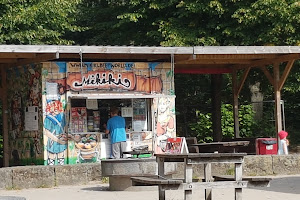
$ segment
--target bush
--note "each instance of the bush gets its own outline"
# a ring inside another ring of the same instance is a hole
[[[252,108],[252,105],[241,105],[239,110],[240,134],[241,137],[255,137],[260,136],[264,133],[274,133],[274,125],[264,120],[260,121],[259,124],[255,122],[254,115],[255,114]],[[196,112],[197,118],[197,123],[190,123],[190,127],[192,131],[192,136],[197,137],[199,142],[208,142],[213,141],[213,135],[212,126],[211,113],[204,114],[199,111]],[[228,104],[222,104],[221,109],[221,117],[222,115],[221,122],[222,128],[223,138],[234,138],[234,128],[233,109],[232,105]]]
[[[192,131],[192,136],[196,137],[198,141],[199,142],[203,143],[204,142],[208,142],[213,141],[212,130],[212,126],[211,115],[210,113],[204,114],[199,112],[201,111],[197,111],[196,113],[198,121],[196,123],[192,123],[191,122],[190,127]]]

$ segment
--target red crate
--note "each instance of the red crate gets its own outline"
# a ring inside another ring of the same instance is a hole
[[[277,138],[257,138],[256,141],[256,154],[259,155],[276,155],[277,153],[278,147],[277,142]]]

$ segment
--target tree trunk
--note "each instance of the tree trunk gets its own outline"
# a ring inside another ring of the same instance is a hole
[[[211,75],[212,101],[212,116],[213,140],[216,141],[222,141],[222,136],[221,117],[221,94],[222,78],[222,74],[213,74]]]

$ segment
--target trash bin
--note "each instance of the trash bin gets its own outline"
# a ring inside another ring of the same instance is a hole
[[[277,154],[278,145],[277,144],[277,138],[257,138],[256,141],[256,154],[259,155],[272,155]]]

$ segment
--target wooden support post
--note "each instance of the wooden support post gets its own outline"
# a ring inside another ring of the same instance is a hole
[[[1,97],[2,101],[2,112],[3,118],[2,116],[3,128],[3,165],[4,167],[8,167],[9,165],[9,155],[8,130],[8,111],[7,94],[7,90],[6,75],[6,71],[3,65],[0,67],[1,71],[2,87],[2,93]]]
[[[235,181],[242,181],[242,163],[235,163]],[[242,188],[235,188],[235,200],[242,200]]]
[[[291,70],[291,68],[292,68],[295,61],[296,60],[289,60],[287,64],[281,78],[280,79],[278,87],[280,91],[281,90]]]
[[[223,137],[222,132],[221,113],[221,94],[222,78],[222,74],[212,74],[211,77],[211,81],[212,95],[211,100],[212,98],[212,110],[213,136],[213,140],[217,142],[221,142]]]
[[[184,175],[185,179],[184,182],[187,183],[192,183],[192,176],[193,172],[192,168],[192,164],[189,164],[187,159],[186,157],[184,161],[185,163]],[[184,190],[184,200],[192,200],[192,189],[194,188],[189,189],[191,190]]]
[[[234,130],[235,138],[239,138],[240,136],[239,131],[239,127],[238,110],[238,100],[237,77],[237,70],[235,69],[233,69],[232,74],[232,82],[233,98],[233,110],[234,126]]]
[[[164,174],[164,158],[155,158],[157,159],[158,167],[158,174],[159,178],[166,176]],[[165,191],[162,187],[162,185],[160,185],[158,186],[159,194],[159,200],[165,200]]]
[[[204,174],[205,182],[212,182],[211,164],[212,163],[206,163],[208,164],[204,164]],[[205,189],[205,200],[212,200],[212,189]]]
[[[278,134],[278,132],[282,130],[282,119],[281,102],[281,94],[279,86],[280,79],[279,68],[279,63],[275,63],[277,64],[274,64],[274,85],[275,103],[275,125],[277,133],[276,134]]]
[[[261,69],[264,73],[267,78],[272,86],[274,87],[274,79],[271,74],[266,67],[266,66],[262,67]]]

